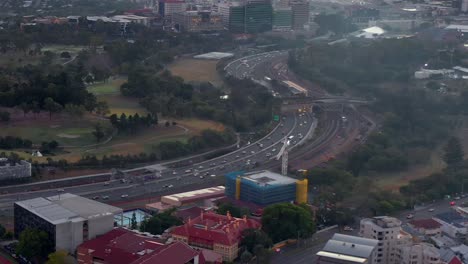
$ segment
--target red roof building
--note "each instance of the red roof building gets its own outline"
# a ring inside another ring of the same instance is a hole
[[[409,226],[417,231],[422,234],[431,236],[432,235],[437,235],[441,234],[441,224],[433,219],[421,219],[417,220],[413,220],[408,223]]]
[[[119,264],[123,263],[130,264],[165,264],[169,263],[174,264],[197,263],[204,264],[204,259],[200,252],[181,242],[177,242],[167,245],[156,239],[144,236],[122,228],[116,228],[109,232],[96,238],[85,242],[78,247],[77,252],[78,263],[83,264],[91,264],[95,263],[110,264]]]
[[[238,249],[242,233],[243,230],[251,228],[259,229],[261,226],[259,222],[253,219],[241,218],[234,218],[228,212],[228,215],[221,215],[210,212],[206,212],[194,219],[189,219],[184,225],[174,228],[171,234],[174,240],[184,242],[194,247],[209,249],[222,255],[224,261],[232,261],[238,257]]]
[[[458,258],[460,257],[454,256],[448,264],[463,264],[463,262]]]

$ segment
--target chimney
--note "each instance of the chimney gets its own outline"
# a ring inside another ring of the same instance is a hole
[[[231,216],[230,211],[227,211],[227,214],[226,214],[229,220],[231,220]]]
[[[203,219],[204,214],[202,210],[201,212],[201,216],[200,214],[201,220],[203,220]]]
[[[191,217],[189,215],[188,220],[188,224],[191,225]]]

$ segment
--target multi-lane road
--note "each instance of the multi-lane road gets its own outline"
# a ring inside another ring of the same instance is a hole
[[[318,136],[313,137],[318,120],[310,113],[295,112],[284,114],[271,132],[263,138],[255,142],[250,142],[234,151],[222,156],[200,162],[188,159],[184,162],[171,167],[171,165],[163,166],[157,165],[133,169],[127,172],[124,181],[120,178],[113,178],[108,174],[78,177],[73,180],[68,179],[5,187],[0,187],[0,215],[12,215],[12,204],[18,200],[22,200],[42,196],[48,196],[63,192],[69,192],[96,199],[111,201],[119,201],[176,192],[179,190],[218,184],[225,173],[236,171],[258,170],[264,168],[273,168],[280,165],[275,159],[285,140],[289,139],[291,150],[302,144],[307,144],[308,148],[300,148],[290,153],[290,159],[297,157],[293,152],[310,157],[323,155],[324,147],[332,140],[339,138],[340,131],[347,128],[347,124],[354,124],[353,119],[347,122],[342,119],[340,114],[330,114],[331,119],[327,119],[323,126],[325,130]],[[250,56],[235,60],[228,64],[225,69],[228,74],[240,79],[245,78],[260,79],[267,74],[280,80],[286,80],[290,75],[284,66],[284,62],[287,57],[287,51],[275,51]],[[68,187],[62,187],[64,182],[68,182]],[[317,94],[324,95],[322,91],[316,90]]]
[[[14,201],[21,200],[42,196],[48,196],[63,192],[69,192],[97,199],[104,199],[110,201],[132,199],[150,194],[155,195],[166,193],[172,189],[177,189],[193,185],[202,185],[221,177],[226,173],[234,171],[260,169],[266,163],[271,161],[279,152],[285,139],[290,139],[290,144],[297,145],[311,134],[315,120],[310,113],[292,113],[283,116],[274,129],[263,138],[255,142],[250,142],[236,150],[220,157],[186,166],[171,167],[162,167],[158,172],[150,171],[146,168],[137,169],[132,171],[123,183],[122,179],[114,179],[70,187],[58,188],[54,187],[55,181],[50,182],[50,188],[35,191],[31,191],[35,184],[22,185],[15,188],[11,187],[0,188],[5,193],[0,196],[0,214],[7,215],[12,213],[11,209]]]

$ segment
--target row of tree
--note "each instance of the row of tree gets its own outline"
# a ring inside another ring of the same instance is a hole
[[[158,125],[158,119],[157,115],[148,114],[141,118],[137,112],[134,116],[130,115],[127,117],[125,113],[122,113],[119,118],[116,114],[110,115],[109,120],[113,127],[117,129],[121,133],[128,133],[133,134],[137,132],[140,128],[145,127],[149,127],[153,125]]]

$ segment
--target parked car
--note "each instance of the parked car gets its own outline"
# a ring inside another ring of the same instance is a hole
[[[408,219],[410,219],[414,218],[414,215],[413,214],[409,214],[405,217]]]

